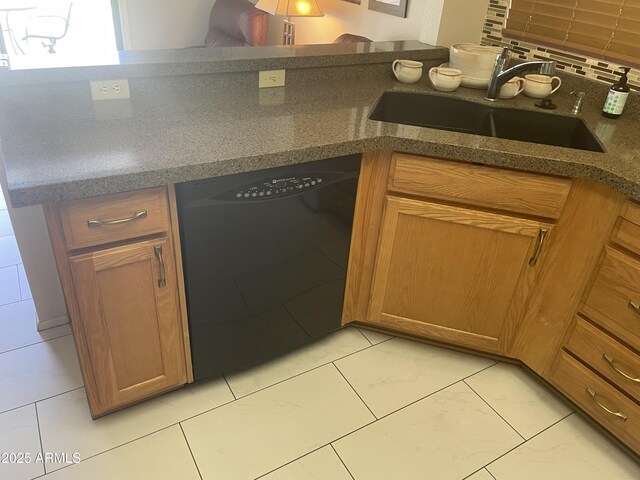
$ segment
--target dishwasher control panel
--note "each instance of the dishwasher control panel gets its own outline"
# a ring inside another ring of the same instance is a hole
[[[235,192],[236,199],[247,198],[253,198],[268,197],[286,195],[299,192],[316,186],[324,182],[324,177],[314,175],[308,176],[280,178],[269,179],[269,180],[243,186]]]

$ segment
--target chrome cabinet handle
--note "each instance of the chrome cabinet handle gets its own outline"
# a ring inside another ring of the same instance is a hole
[[[89,228],[93,228],[106,225],[115,225],[129,222],[138,219],[147,217],[147,210],[135,212],[132,216],[120,219],[112,220],[89,219],[87,222]]]
[[[163,257],[163,251],[162,246],[154,246],[155,253],[157,257],[159,262],[160,274],[158,281],[158,287],[166,287],[166,278],[165,267]]]
[[[628,417],[624,414],[620,412],[615,412],[611,410],[605,406],[597,400],[595,391],[590,388],[587,387],[586,390],[587,393],[598,406],[608,413],[614,416],[621,418],[623,422],[627,420]]]
[[[615,365],[613,357],[607,354],[603,354],[603,359],[609,364],[612,369],[616,371],[616,372],[629,380],[634,381],[632,382],[640,383],[640,378],[634,377],[627,374],[621,370]]]
[[[538,236],[538,240],[536,249],[532,257],[530,258],[529,263],[530,266],[535,266],[542,251],[544,244],[548,231],[548,229],[544,228],[540,228]]]
[[[632,309],[639,315],[640,315],[640,304],[637,303],[637,302],[630,300],[628,304],[628,306]]]

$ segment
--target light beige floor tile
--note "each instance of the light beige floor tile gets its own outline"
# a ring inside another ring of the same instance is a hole
[[[0,236],[13,235],[13,229],[10,220],[9,215],[7,210],[0,210]]]
[[[487,470],[498,480],[510,480],[516,478],[520,480],[566,480],[570,479],[589,480],[634,480],[640,478],[640,466],[620,451],[607,439],[575,414],[573,414],[488,466]]]
[[[203,478],[228,480],[253,478],[271,471],[372,421],[373,417],[333,365],[326,365],[238,400],[232,403],[182,423],[187,438]]]
[[[97,454],[176,423],[234,399],[222,377],[186,387],[95,420],[91,419],[88,408],[84,388],[37,403],[43,447],[45,451],[67,452],[80,452],[83,458]]]
[[[16,240],[14,235],[9,235],[0,237],[0,267],[4,267],[12,265],[16,265],[22,262],[19,251],[17,245]]]
[[[499,363],[465,380],[468,385],[474,390],[488,403],[517,431],[527,440],[547,428],[569,414],[572,410],[548,390],[537,382],[520,367],[503,363]]]
[[[44,473],[43,463],[38,463],[38,454],[41,454],[36,413],[34,404],[0,414],[0,460],[0,479],[27,480]],[[10,457],[5,458],[5,454],[28,454],[29,462],[24,455],[19,463],[14,463]]]
[[[261,480],[352,480],[352,478],[340,460],[335,453],[331,446],[326,446],[311,453],[261,478]]]
[[[74,344],[72,336],[69,335],[0,354],[0,412],[30,403],[83,386]]]
[[[332,361],[371,346],[369,343],[356,328],[346,328],[333,333],[314,343],[272,361],[266,362],[255,367],[238,373],[226,375],[228,383],[236,396],[241,397]]]
[[[364,336],[374,345],[393,338],[392,336],[381,333],[371,330],[360,328]]]
[[[176,425],[122,446],[110,451],[47,475],[42,479],[49,480],[161,480],[200,480],[198,472],[180,427]]]
[[[336,365],[378,418],[464,378],[494,363],[490,360],[399,338],[395,338],[379,344],[355,355],[337,361]]]
[[[19,282],[21,297],[24,300],[33,298],[32,296],[26,274],[23,264],[18,264],[18,272]]]
[[[406,480],[430,478],[441,480],[464,478],[523,441],[510,427],[465,384],[460,382],[405,408],[335,442],[336,451],[355,479],[378,480],[399,479]]]
[[[6,304],[19,301],[21,299],[20,292],[17,267],[13,266],[0,268],[0,305]],[[2,321],[4,317],[0,316],[0,321]]]
[[[13,349],[60,337],[71,333],[69,324],[41,331],[37,331],[36,326],[36,314],[34,305],[32,300],[26,300],[4,305],[0,305],[0,353]]]
[[[483,469],[466,478],[465,480],[495,480],[493,476],[485,469]]]

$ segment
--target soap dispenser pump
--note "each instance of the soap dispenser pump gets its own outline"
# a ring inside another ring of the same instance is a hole
[[[628,80],[627,74],[628,74],[631,68],[625,67],[621,68],[624,72],[618,82],[617,82],[610,88],[604,105],[602,115],[608,118],[616,119],[620,117],[623,111],[626,102],[629,95],[630,89],[627,84]]]

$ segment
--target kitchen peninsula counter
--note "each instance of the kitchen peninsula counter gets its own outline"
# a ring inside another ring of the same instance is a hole
[[[302,60],[249,59],[244,67],[235,59],[235,72],[225,71],[223,59],[184,69],[187,74],[178,76],[176,64],[163,64],[164,74],[145,78],[142,66],[110,66],[108,71],[112,79],[133,70],[137,74],[130,77],[131,99],[92,102],[88,83],[89,67],[82,67],[76,79],[72,69],[52,72],[57,83],[36,83],[47,77],[41,72],[10,71],[0,74],[2,86],[0,132],[11,201],[15,207],[67,200],[286,165],[366,151],[383,149],[494,165],[597,181],[640,201],[640,138],[636,132],[640,114],[635,97],[620,120],[609,120],[600,115],[599,102],[606,92],[606,85],[587,82],[587,100],[581,114],[607,150],[605,154],[369,120],[368,116],[384,90],[416,91],[455,96],[483,102],[484,91],[462,88],[448,95],[433,91],[426,76],[429,67],[446,61],[449,50],[410,42],[379,43],[381,52],[347,55],[332,63],[325,54]],[[416,85],[399,84],[389,71],[392,58],[415,58],[425,62],[425,75]],[[256,67],[287,67],[286,87],[259,89]],[[559,105],[554,114],[569,114],[571,84],[581,80],[566,81],[554,101]],[[494,106],[512,106],[534,109],[534,100],[521,95],[515,99],[498,101]],[[11,75],[26,81],[11,85]],[[98,78],[105,73],[95,66]],[[150,74],[160,67],[148,66]]]

